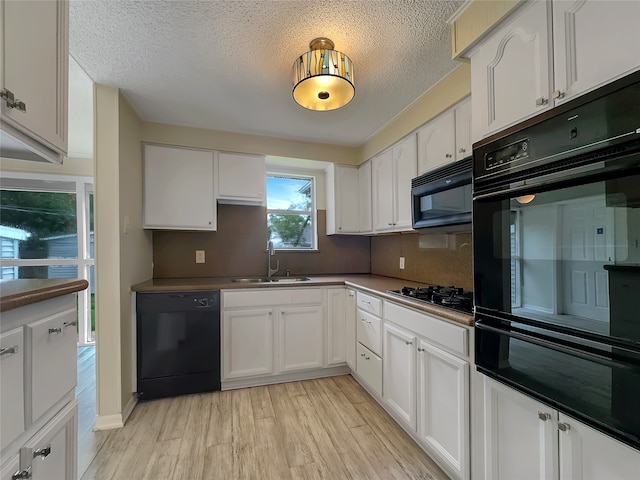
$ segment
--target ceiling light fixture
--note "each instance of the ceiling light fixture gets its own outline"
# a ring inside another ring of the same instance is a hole
[[[294,63],[292,70],[293,84],[293,96],[296,102],[303,107],[311,110],[326,111],[337,109],[345,105],[351,101],[355,93],[353,70],[353,63],[344,53],[334,50],[334,43],[326,37],[320,37],[313,40],[309,43],[310,51],[299,56]]]

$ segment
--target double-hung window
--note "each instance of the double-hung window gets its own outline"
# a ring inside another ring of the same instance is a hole
[[[311,176],[274,173],[267,175],[267,219],[268,239],[272,241],[276,249],[305,250],[317,250],[317,239],[315,197],[315,178]]]

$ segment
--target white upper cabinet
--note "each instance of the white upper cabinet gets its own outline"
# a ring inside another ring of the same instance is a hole
[[[621,0],[600,1],[588,0],[555,0],[553,4],[554,90],[553,95],[556,105],[632,71],[640,67],[640,2]]]
[[[218,152],[218,173],[217,177],[218,187],[217,202],[224,203],[247,205],[264,205],[265,201],[266,177],[266,169],[264,156],[235,153]]]
[[[551,2],[539,1],[529,2],[485,38],[470,52],[472,83],[473,137],[475,141],[600,86],[640,68],[640,1],[556,0]]]
[[[50,1],[3,1],[0,6],[0,23],[2,27],[2,38],[0,44],[0,89],[4,93],[1,102],[2,125],[1,152],[2,157],[30,160],[43,160],[60,163],[67,150],[68,82],[68,2],[64,0]]]
[[[455,122],[455,157],[456,161],[467,157],[472,154],[472,145],[473,141],[472,130],[472,114],[471,97],[467,97],[467,98],[458,103],[454,108]]]
[[[417,175],[417,148],[416,135],[412,134],[406,137],[395,145],[372,159],[373,213],[373,225],[375,231],[399,231],[411,229],[411,179]]]
[[[419,129],[417,133],[418,145],[418,173],[419,175],[444,165],[454,160],[455,156],[455,116],[452,109],[445,112]]]
[[[372,223],[372,165],[370,161],[368,161],[358,167],[358,193],[359,197],[358,201],[359,205],[359,232],[364,233],[371,232],[373,228]]]
[[[536,1],[522,7],[510,21],[488,36],[471,55],[471,79],[473,122],[473,137],[476,141],[509,125],[540,112],[548,108],[551,89],[550,73],[551,69],[550,42],[547,28],[548,18],[551,14],[551,3],[544,1],[540,2]]]
[[[359,206],[359,172],[357,167],[335,164],[330,164],[326,171],[327,175],[326,179],[327,195],[326,199],[327,205],[327,235],[348,233],[349,234],[358,233],[360,229]]]
[[[144,215],[143,228],[156,229],[197,230],[216,230],[216,204],[214,190],[214,152],[210,151],[151,145],[144,145],[144,202],[143,207]]]

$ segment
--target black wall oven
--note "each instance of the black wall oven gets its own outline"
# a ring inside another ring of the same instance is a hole
[[[479,371],[539,399],[636,448],[640,448],[640,280],[640,71],[473,145],[474,172],[473,226],[476,363]]]

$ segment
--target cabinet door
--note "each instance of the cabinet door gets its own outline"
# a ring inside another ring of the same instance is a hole
[[[533,2],[522,7],[508,23],[492,34],[471,55],[471,80],[474,141],[549,108],[551,59],[549,53],[548,15],[550,15],[551,2]]]
[[[23,331],[21,327],[0,334],[0,390],[2,397],[0,404],[0,423],[2,427],[0,431],[0,451],[24,431],[24,349]]]
[[[416,430],[416,386],[415,363],[416,339],[412,334],[385,322],[383,333],[384,338],[383,343],[384,358],[383,365],[383,397],[389,408],[393,411],[412,429]]]
[[[358,180],[359,175],[357,168],[336,165],[335,176],[335,199],[336,233],[358,233],[360,224],[358,207],[359,203]]]
[[[566,480],[635,479],[640,478],[640,452],[631,448],[612,438],[564,414],[559,414],[559,426],[563,428],[559,433],[560,455],[560,480]]]
[[[3,119],[20,130],[27,131],[40,141],[44,140],[46,146],[62,153],[67,153],[68,67],[68,2],[63,0],[53,1],[2,1],[2,31],[3,29],[1,87],[11,91],[17,99],[25,103],[26,111],[8,108],[3,100],[1,110]]]
[[[346,361],[347,365],[354,371],[356,367],[356,323],[357,319],[356,314],[356,294],[354,290],[348,289],[346,291],[346,301],[345,312],[346,330],[345,339]]]
[[[77,335],[76,331],[77,317],[77,312],[74,304],[73,308],[27,325],[26,334],[28,348],[31,352],[31,358],[27,360],[28,395],[27,410],[27,424],[35,422],[66,394],[73,390],[77,382]]]
[[[323,367],[323,342],[322,307],[317,306],[282,308],[279,315],[279,372],[286,372]]]
[[[359,221],[359,232],[364,233],[371,232],[372,230],[372,162],[369,161],[359,166],[358,173],[359,213],[358,211]]]
[[[66,407],[48,424],[42,429],[25,446],[32,461],[32,480],[73,480],[77,478],[77,404],[75,400]]]
[[[218,152],[218,200],[224,203],[259,205],[264,205],[266,182],[266,171],[265,160],[263,156],[222,152]]]
[[[2,459],[2,463],[0,467],[0,480],[16,480],[14,474],[19,471],[19,467],[20,465],[19,460],[19,456],[20,455],[16,454],[8,460]]]
[[[327,289],[327,365],[345,364],[346,358],[347,328],[346,307],[346,296],[344,287],[337,289]]]
[[[165,229],[216,230],[214,186],[214,161],[213,152],[209,151],[178,148],[150,145],[145,145],[144,152],[144,228]]]
[[[394,188],[395,192],[394,229],[412,229],[411,181],[417,174],[417,146],[416,135],[412,134],[402,141],[393,147],[394,169]]]
[[[615,78],[640,67],[640,1],[553,0],[554,73],[555,87],[554,95],[561,94],[561,98],[556,99],[556,105],[594,88],[602,85]]]
[[[469,435],[469,363],[462,360],[424,341],[420,341],[418,347],[418,434],[431,452],[448,465],[458,478],[468,479],[470,474]]]
[[[556,411],[510,388],[484,377],[484,414],[485,436],[484,443],[485,479],[510,480],[515,478],[549,480],[558,479],[558,449],[557,430],[555,425]]]
[[[455,160],[455,128],[454,111],[451,109],[428,123],[419,130],[417,134],[418,144],[418,173],[419,175],[451,162]]]
[[[455,121],[455,159],[460,160],[469,156],[472,154],[472,117],[471,98],[468,97],[457,105],[454,109]]]
[[[273,314],[270,308],[257,309],[224,311],[223,316],[223,333],[224,339],[223,358],[224,379],[273,374]]]
[[[381,396],[382,393],[382,379],[383,375],[382,366],[382,359],[378,356],[359,343],[356,346],[356,370],[359,376],[372,388],[374,392]]]
[[[394,228],[394,204],[395,190],[393,186],[394,178],[394,166],[392,150],[387,150],[372,159],[373,219],[373,224],[374,230],[379,231],[390,230]]]

